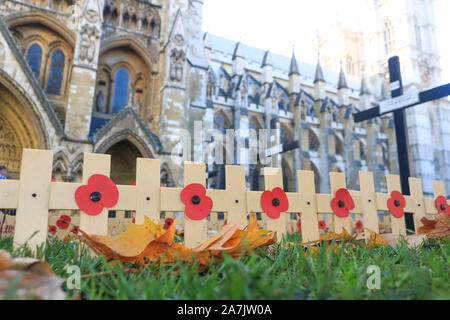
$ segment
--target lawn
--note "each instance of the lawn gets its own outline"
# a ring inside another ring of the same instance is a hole
[[[83,276],[81,283],[81,295],[83,299],[450,299],[449,246],[447,239],[434,241],[415,249],[408,248],[405,243],[395,247],[388,246],[369,249],[358,243],[356,248],[349,243],[345,243],[335,252],[321,248],[317,255],[306,254],[302,248],[276,247],[272,250],[260,249],[249,255],[235,260],[223,254],[223,262],[215,261],[207,271],[199,272],[197,265],[190,266],[184,263],[174,265],[148,266],[142,268],[140,273],[126,272],[122,266],[108,264],[103,256],[95,257],[77,243],[52,239],[48,241],[46,249],[37,251],[37,257],[46,260],[58,275],[64,278],[68,276],[63,268],[67,265],[78,265]],[[368,276],[366,270],[369,265],[379,266],[381,273],[381,289],[368,290],[366,283]],[[30,256],[30,252],[26,248],[12,249],[12,238],[1,238],[0,249],[7,249],[15,256]],[[79,291],[67,290],[67,298],[72,299],[79,295]]]

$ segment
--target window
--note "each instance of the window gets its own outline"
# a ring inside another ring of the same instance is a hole
[[[384,40],[385,54],[390,54],[393,49],[393,34],[392,25],[390,20],[386,20],[384,24],[384,30],[383,32]]]
[[[65,56],[62,50],[58,49],[52,55],[48,80],[47,84],[47,88],[46,92],[49,94],[60,95],[61,93],[61,89],[63,80],[65,61]]]
[[[121,68],[116,72],[114,88],[114,93],[112,109],[112,113],[115,114],[119,112],[127,103],[128,97],[128,93],[130,82],[130,76],[128,70]]]
[[[38,80],[40,76],[40,72],[42,57],[42,49],[39,44],[35,43],[29,47],[27,55],[27,61],[33,73]]]
[[[418,21],[417,17],[414,17],[414,27],[415,31],[416,45],[418,50],[422,50],[422,43],[421,32],[421,28]]]

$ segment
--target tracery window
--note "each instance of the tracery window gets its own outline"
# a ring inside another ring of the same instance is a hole
[[[390,54],[392,51],[394,46],[393,29],[391,21],[388,18],[384,23],[384,29],[383,33],[384,41],[385,54]]]
[[[48,78],[46,91],[48,94],[61,95],[61,89],[63,80],[65,63],[65,53],[60,49],[58,49],[53,52],[51,60],[49,76]]]
[[[119,68],[116,73],[114,84],[114,92],[112,108],[112,113],[115,114],[119,112],[123,107],[125,107],[128,101],[128,95],[130,83],[130,75],[128,71],[124,68]]]
[[[40,45],[36,43],[34,43],[28,48],[27,57],[27,61],[33,73],[38,80],[40,76],[40,74],[42,58],[43,51]]]
[[[418,17],[414,17],[414,27],[415,33],[416,45],[418,49],[418,50],[422,50],[422,45],[421,28],[419,22],[417,18]]]

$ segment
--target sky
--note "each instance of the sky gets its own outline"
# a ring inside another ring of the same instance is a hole
[[[287,56],[291,56],[293,47],[298,60],[315,64],[317,60],[317,48],[314,42],[320,26],[326,22],[338,19],[350,27],[357,27],[360,22],[358,12],[362,12],[363,1],[358,0],[212,0],[204,0],[203,15],[203,30],[215,35],[221,36],[231,40],[244,42],[249,45]],[[447,16],[450,12],[450,0],[435,0],[435,6],[436,28],[439,53],[441,57],[442,77],[443,84],[450,82],[450,43],[448,33],[450,29],[450,20]]]

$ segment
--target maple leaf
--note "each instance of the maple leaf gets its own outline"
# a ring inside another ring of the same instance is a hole
[[[14,288],[13,292],[14,296],[10,298],[23,300],[30,299],[61,300],[65,299],[65,294],[61,287],[64,280],[56,275],[47,263],[33,258],[12,258],[8,251],[4,250],[0,250],[0,300],[7,298],[7,292]]]

